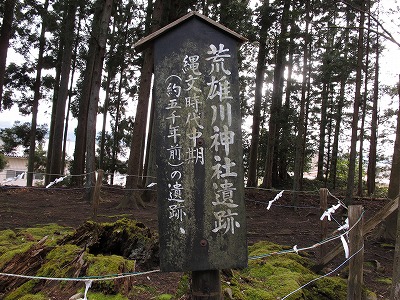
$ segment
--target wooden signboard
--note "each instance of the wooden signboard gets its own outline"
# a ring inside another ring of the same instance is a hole
[[[145,39],[137,46],[142,47],[151,41],[154,51],[154,67],[155,131],[157,172],[159,232],[160,236],[160,266],[162,271],[183,271],[216,270],[231,268],[242,268],[247,266],[247,252],[244,192],[243,165],[237,55],[238,47],[243,38],[217,23],[197,13],[190,13]]]

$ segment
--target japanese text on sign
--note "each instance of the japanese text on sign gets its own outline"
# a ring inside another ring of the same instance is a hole
[[[167,162],[170,167],[168,182],[168,201],[169,219],[174,219],[180,223],[179,230],[181,234],[186,234],[186,229],[184,220],[187,215],[184,194],[184,164],[198,164],[205,166],[206,151],[211,152],[211,178],[214,197],[211,202],[214,218],[214,225],[211,231],[215,233],[230,234],[235,234],[235,229],[240,227],[240,223],[236,219],[239,213],[235,210],[239,205],[233,200],[236,189],[233,182],[237,176],[237,165],[230,156],[230,148],[235,142],[235,133],[232,128],[232,107],[230,102],[233,98],[230,87],[230,80],[231,70],[229,70],[227,60],[231,59],[230,50],[221,43],[217,45],[209,44],[209,50],[204,54],[204,58],[196,53],[189,53],[184,56],[182,63],[181,73],[168,76],[165,81],[164,88],[169,100],[164,108],[166,112],[165,120],[167,124]],[[205,106],[211,108],[212,116],[207,125],[204,116]],[[201,97],[202,92],[201,84],[204,80],[207,88],[205,92],[206,98]],[[203,132],[212,132],[210,136],[205,136]],[[204,127],[211,128],[211,131],[206,131]],[[181,143],[187,139],[190,143]],[[200,139],[207,142],[199,143]],[[208,145],[206,149],[204,145]]]

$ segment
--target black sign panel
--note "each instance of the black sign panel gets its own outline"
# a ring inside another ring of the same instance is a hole
[[[233,268],[241,268],[247,266],[247,252],[244,195],[244,185],[242,159],[241,120],[238,84],[237,50],[238,42],[228,34],[199,18],[193,17],[181,23],[154,40],[155,71],[154,90],[156,119],[155,124],[159,218],[160,249],[161,271],[188,271]]]

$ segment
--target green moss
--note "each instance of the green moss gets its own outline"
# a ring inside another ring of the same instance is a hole
[[[72,232],[72,229],[68,227],[64,227],[56,224],[46,224],[48,225],[43,225],[35,227],[23,229],[18,232],[18,236],[24,237],[29,240],[38,241],[47,236],[46,245],[51,246],[55,246],[58,240],[62,239],[66,235]]]
[[[244,291],[244,293],[246,297],[245,299],[256,299],[273,300],[280,299],[278,295],[278,298],[273,292],[260,289],[252,288],[247,289],[249,290]],[[302,299],[298,297],[302,294],[298,292],[292,296],[286,299]]]
[[[2,230],[4,231],[0,231],[0,255],[5,253],[16,248],[20,245],[24,243],[25,241],[18,239],[17,235],[16,234],[13,230]]]
[[[88,292],[87,297],[88,299],[103,300],[128,300],[128,298],[120,294],[112,295],[105,295],[101,293],[92,292]]]
[[[124,259],[123,257],[115,255],[108,256],[100,255],[95,256],[89,253],[85,258],[89,266],[86,272],[86,276],[94,276],[109,275],[134,272],[135,270],[135,262],[131,260]],[[118,286],[115,280],[109,280],[105,281],[99,281],[93,283],[93,288],[101,290],[107,293],[114,293],[118,292]]]
[[[283,249],[283,247],[279,245],[266,241],[262,241],[248,247],[249,257],[250,257],[267,254],[275,252],[282,251]]]
[[[233,277],[225,280],[230,284],[225,283],[223,287],[229,287],[232,291],[234,299],[254,299],[273,300],[281,298],[298,289],[305,284],[318,277],[309,268],[312,264],[310,260],[306,258],[296,254],[289,253],[269,256],[262,259],[250,260],[248,268],[241,271],[233,271]],[[328,277],[314,282],[289,296],[287,299],[336,299],[334,300],[346,299],[347,286],[344,280],[336,277],[332,278]],[[268,242],[259,242],[249,248],[250,257],[271,253],[283,250],[284,248]]]
[[[42,266],[37,273],[38,276],[65,277],[73,276],[74,270],[74,266],[72,263],[82,250],[82,249],[75,245],[66,244],[66,245],[56,247],[47,254],[46,258],[46,262]]]
[[[128,218],[132,217],[133,214],[126,214],[110,215],[105,215],[99,214],[98,217],[103,217],[113,219],[119,219]]]
[[[382,246],[380,247],[387,249],[393,249],[395,248],[395,244],[383,243],[379,245]]]
[[[377,294],[369,290],[364,289],[366,290],[363,290],[362,300],[363,299],[378,299],[377,295],[375,295]]]
[[[175,295],[176,300],[177,299],[180,299],[189,292],[190,288],[190,279],[188,274],[184,274],[180,279]]]
[[[46,236],[48,237],[46,241],[46,245],[50,246],[54,246],[58,240],[62,238],[66,234],[71,232],[71,229],[54,224],[51,224],[40,227],[28,228],[24,229],[6,230],[0,231],[0,255],[13,250],[20,248],[21,245],[25,245],[28,243],[37,242]]]
[[[377,282],[388,285],[392,285],[392,278],[379,278],[375,281]]]
[[[154,299],[161,300],[169,300],[173,299],[173,295],[167,294],[163,294],[159,296]]]
[[[13,230],[7,229],[8,230],[4,230],[0,231],[0,247],[6,245],[7,245],[11,242],[10,241],[16,240],[17,237],[16,236],[15,232]]]
[[[309,299],[316,299],[314,300],[323,299],[347,299],[347,285],[345,280],[339,277],[325,277],[310,284],[305,290],[305,293],[308,295]]]
[[[20,298],[20,300],[48,300],[49,298],[49,297],[44,295],[40,293],[34,295],[30,294],[26,295]]]
[[[87,256],[87,260],[90,265],[87,271],[87,276],[89,276],[115,274],[123,272],[133,272],[135,267],[135,262],[131,260],[127,260],[120,256],[115,255],[107,256],[100,255],[96,256],[92,255]]]
[[[58,239],[64,234],[70,230],[54,224],[46,225],[45,226],[32,228],[0,231],[0,269],[7,265],[8,262],[15,257],[15,255],[21,254],[27,251],[35,244],[44,237],[47,236],[46,245],[50,245],[55,244]],[[44,296],[40,294],[34,295],[30,294],[30,292],[36,284],[35,280],[30,280],[19,287],[14,291],[8,294],[5,299],[43,299]],[[52,276],[57,275],[63,275],[59,272],[55,272],[53,268],[62,268],[62,263],[57,263],[53,256],[50,262],[42,267],[40,275],[48,275]],[[58,259],[67,265],[69,257],[64,257],[64,252],[58,255]],[[54,250],[53,254],[58,250]]]
[[[0,254],[0,269],[2,269],[15,255],[26,252],[34,243],[30,242],[22,245],[14,246],[10,246],[8,251],[4,252],[1,256]]]
[[[25,296],[29,295],[30,293],[37,283],[37,281],[33,280],[29,280],[20,286],[15,290],[7,295],[4,299],[5,300],[18,300]]]
[[[154,287],[146,285],[135,285],[130,288],[129,296],[133,298],[131,299],[144,299],[149,297],[150,294],[152,299],[153,298],[156,297],[157,291]]]

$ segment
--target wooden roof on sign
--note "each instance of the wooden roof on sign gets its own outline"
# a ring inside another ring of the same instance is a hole
[[[242,43],[247,41],[247,39],[241,35],[228,28],[213,20],[197,12],[191,12],[158,30],[139,40],[134,46],[138,51],[142,51],[146,48],[158,37],[169,31],[180,24],[191,18],[196,17],[200,18],[207,23],[221,30],[231,36],[237,40]]]

